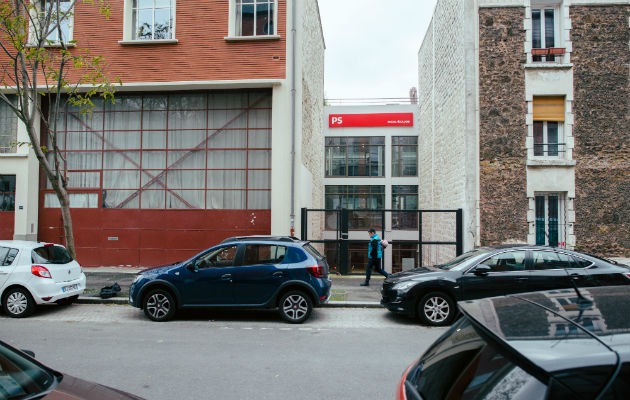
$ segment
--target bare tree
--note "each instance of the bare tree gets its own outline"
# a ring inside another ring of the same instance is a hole
[[[63,222],[66,245],[71,256],[75,259],[76,255],[66,174],[66,161],[59,149],[57,138],[57,128],[58,115],[70,105],[79,108],[82,113],[90,113],[94,104],[91,99],[96,96],[114,102],[114,88],[104,72],[104,61],[102,57],[93,55],[86,49],[78,48],[78,40],[69,40],[67,29],[72,20],[76,0],[5,0],[0,2],[0,81],[4,89],[0,94],[0,101],[6,103],[25,126],[30,142],[16,144],[31,146],[42,170],[54,190],[60,205]],[[103,0],[83,0],[82,4],[97,7],[105,19],[109,18],[110,8]],[[42,145],[38,120],[42,124],[41,131],[47,131],[47,144]]]

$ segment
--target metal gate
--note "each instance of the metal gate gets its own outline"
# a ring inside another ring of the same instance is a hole
[[[374,228],[382,239],[386,239],[390,244],[386,251],[388,263],[384,263],[387,269],[394,272],[410,269],[422,265],[443,263],[453,257],[463,253],[463,218],[462,209],[452,210],[409,210],[387,209],[356,210],[346,209],[312,209],[302,208],[301,213],[301,238],[320,245],[329,262],[332,270],[342,274],[355,274],[365,272],[351,258],[357,259],[359,264],[368,263],[362,257],[367,254],[368,237],[366,233],[369,228]]]

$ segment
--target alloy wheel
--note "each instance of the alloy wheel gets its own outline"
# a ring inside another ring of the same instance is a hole
[[[151,295],[148,299],[146,305],[146,310],[153,318],[157,320],[161,320],[165,318],[169,313],[171,309],[171,301],[164,293],[158,292]]]
[[[293,320],[298,320],[304,317],[308,313],[309,307],[307,300],[303,296],[299,294],[289,295],[284,301],[283,306],[283,311],[285,315],[289,318]]]
[[[450,306],[446,299],[442,297],[438,296],[434,296],[429,298],[424,304],[424,313],[427,319],[434,324],[438,324],[443,322],[449,317],[450,313]]]

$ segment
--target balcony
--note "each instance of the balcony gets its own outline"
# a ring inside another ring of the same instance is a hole
[[[553,47],[549,48],[531,48],[532,60],[534,62],[551,62],[562,63],[563,61],[566,50],[565,48],[558,48]]]

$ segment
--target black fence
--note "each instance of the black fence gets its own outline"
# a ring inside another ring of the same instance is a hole
[[[446,253],[453,256],[463,254],[463,217],[462,210],[409,210],[387,209],[356,210],[346,209],[312,209],[302,208],[301,213],[301,239],[322,244],[323,250],[332,268],[342,274],[364,273],[367,253],[367,229],[374,228],[382,239],[390,241],[392,256],[392,268],[394,272],[409,268],[410,262],[415,267],[428,263],[428,251],[436,246],[451,248]],[[358,234],[352,232],[365,232],[364,239],[358,239]],[[396,237],[395,241],[388,236]]]

